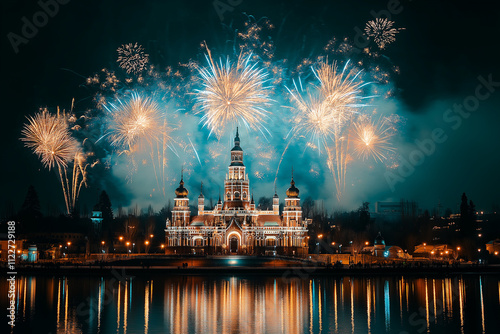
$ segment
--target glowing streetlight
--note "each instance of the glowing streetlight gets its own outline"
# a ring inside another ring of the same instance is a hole
[[[456,251],[460,251],[461,249],[461,247],[459,245],[456,249],[458,250]]]
[[[105,245],[105,241],[101,241],[101,244],[104,245]]]
[[[150,234],[150,238],[153,239],[154,235],[152,234]]]
[[[165,245],[163,244],[161,244],[161,249],[164,249]]]
[[[318,239],[322,239],[323,235],[324,234],[319,234],[318,237]]]
[[[149,243],[149,241],[147,239],[145,242],[145,245],[148,245]]]
[[[369,245],[369,241],[366,241],[365,244],[367,247]]]
[[[122,241],[123,241],[123,236],[119,236],[119,240]]]

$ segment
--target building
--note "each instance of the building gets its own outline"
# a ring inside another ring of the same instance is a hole
[[[375,212],[371,213],[372,217],[383,220],[393,222],[398,221],[402,221],[403,219],[416,218],[418,214],[418,206],[416,202],[412,201],[402,200],[398,202],[381,202],[379,201],[375,203]]]
[[[272,210],[261,210],[256,207],[253,196],[250,192],[250,181],[243,161],[244,155],[240,143],[239,134],[237,130],[233,148],[230,152],[231,158],[224,184],[223,200],[220,196],[217,204],[209,210],[205,210],[205,202],[202,188],[197,200],[198,214],[192,217],[189,206],[188,190],[184,187],[184,182],[182,176],[179,187],[175,191],[174,207],[172,211],[172,220],[167,219],[165,231],[166,235],[165,250],[166,254],[241,254],[256,255],[261,254],[274,255],[278,254],[295,255],[303,255],[307,253],[307,226],[310,221],[303,218],[300,203],[299,190],[296,186],[292,175],[291,184],[287,191],[282,215],[279,208],[280,204],[279,197],[275,191],[273,198],[273,205]]]

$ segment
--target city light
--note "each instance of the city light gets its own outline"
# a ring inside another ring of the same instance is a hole
[[[149,245],[149,241],[147,239],[145,242],[145,245]]]
[[[318,237],[318,239],[322,239],[323,235],[324,234],[319,234]]]
[[[121,242],[123,240],[123,236],[120,236],[119,239]]]
[[[105,243],[105,241],[101,241],[101,244],[104,245]]]

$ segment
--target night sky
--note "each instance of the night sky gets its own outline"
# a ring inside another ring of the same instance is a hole
[[[388,1],[258,1],[243,0],[220,17],[211,1],[89,1],[73,0],[59,7],[58,13],[31,38],[15,52],[7,36],[11,32],[20,35],[24,17],[31,21],[34,14],[42,9],[36,1],[3,0],[2,5],[2,112],[1,131],[3,158],[0,166],[1,186],[0,205],[2,216],[13,206],[18,211],[30,184],[34,185],[40,196],[43,211],[56,207],[63,212],[63,199],[56,173],[43,168],[39,160],[19,139],[27,115],[33,115],[40,107],[69,108],[72,97],[77,101],[76,109],[82,111],[94,108],[92,91],[85,85],[85,79],[103,68],[118,69],[116,49],[122,44],[136,42],[144,46],[154,64],[160,68],[192,60],[204,62],[200,43],[204,40],[219,57],[227,50],[228,32],[242,26],[247,14],[256,18],[267,17],[275,26],[272,35],[276,48],[275,57],[292,63],[319,55],[331,37],[355,39],[357,27],[363,31],[365,23],[387,7]],[[461,194],[465,192],[476,204],[477,209],[490,212],[494,204],[499,205],[500,123],[500,12],[494,1],[401,1],[401,12],[390,15],[397,27],[405,28],[396,36],[396,41],[380,52],[385,60],[399,67],[400,73],[391,77],[390,87],[395,95],[378,103],[380,109],[388,108],[405,119],[395,145],[401,158],[408,160],[416,147],[415,140],[426,141],[438,127],[447,139],[436,145],[435,150],[402,181],[395,183],[392,190],[386,181],[387,170],[384,166],[369,164],[353,167],[348,174],[344,202],[340,205],[335,200],[333,181],[317,152],[290,152],[285,155],[277,181],[278,192],[282,199],[290,177],[291,165],[297,170],[295,176],[302,198],[322,199],[328,209],[354,209],[364,202],[407,199],[417,201],[422,208],[432,209],[439,204],[458,212]],[[109,192],[114,207],[136,205],[146,207],[151,203],[158,210],[167,200],[149,195],[150,189],[141,189],[151,174],[140,170],[127,182],[121,165],[107,169],[100,167],[89,170],[89,187],[81,191],[81,205],[93,206],[101,189]],[[222,163],[219,171],[214,173],[201,163],[190,168],[186,182],[193,203],[199,192],[199,182],[206,179],[206,198],[218,198],[218,187],[222,186],[227,164]],[[455,105],[473,101],[481,77],[497,83],[479,92],[490,94],[465,118],[444,119],[458,114],[446,112]],[[274,174],[270,173],[260,181],[250,176],[256,197],[273,195]],[[167,186],[167,193],[173,194],[183,161],[175,156],[168,168],[170,182]],[[249,154],[255,153],[249,132],[241,134],[242,148]],[[192,134],[201,148],[207,131],[198,124],[199,134]],[[280,156],[283,139],[275,136],[269,140]],[[228,154],[231,134],[220,140]],[[309,165],[318,166],[319,175],[308,173]],[[257,167],[258,161],[249,157],[247,167]],[[266,124],[271,130],[278,125]]]

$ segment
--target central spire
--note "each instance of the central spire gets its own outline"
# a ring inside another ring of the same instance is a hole
[[[236,134],[234,140],[234,146],[231,150],[231,165],[229,166],[244,166],[243,163],[243,150],[240,146],[240,143],[239,130],[237,126]]]

